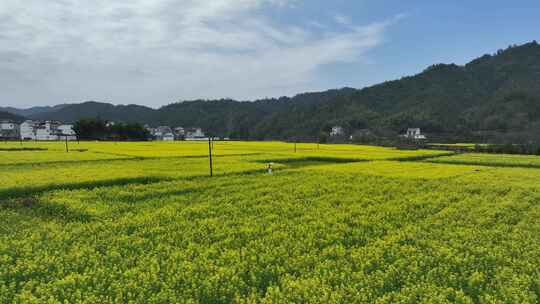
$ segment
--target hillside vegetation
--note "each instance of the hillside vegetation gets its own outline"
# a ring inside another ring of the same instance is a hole
[[[18,121],[23,121],[25,118],[21,116],[8,112],[6,112],[0,111],[0,120],[9,120]]]
[[[118,106],[95,102],[66,105],[55,111],[49,111],[31,115],[32,118],[72,121],[87,117],[96,117],[118,121],[147,123],[151,125],[198,126],[216,135],[238,138],[267,139],[271,138],[288,139],[296,137],[317,137],[334,125],[341,125],[350,133],[366,129],[378,136],[393,136],[408,127],[419,127],[437,138],[467,141],[482,141],[517,142],[540,141],[540,46],[535,41],[521,46],[514,46],[491,55],[485,55],[463,66],[452,64],[436,64],[417,75],[387,82],[361,90],[349,88],[316,93],[301,94],[291,98],[268,99],[251,102],[240,102],[233,100],[203,100],[174,103],[157,109],[134,105]]]

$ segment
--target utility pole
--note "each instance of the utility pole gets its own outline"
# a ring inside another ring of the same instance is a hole
[[[209,150],[209,161],[210,173],[210,177],[214,176],[213,175],[213,170],[212,153],[212,140],[210,136],[209,136],[208,140]]]
[[[295,139],[294,146],[294,153],[298,152],[297,151],[297,143]]]
[[[65,144],[66,152],[68,153],[69,152],[68,141],[68,137],[66,134],[65,139]]]

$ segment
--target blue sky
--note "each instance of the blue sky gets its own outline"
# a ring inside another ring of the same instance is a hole
[[[347,86],[360,87],[419,73],[425,68],[434,63],[449,63],[464,64],[484,54],[491,54],[512,44],[520,44],[535,40],[540,40],[540,1],[462,1],[398,1],[394,0],[362,1],[334,0],[330,6],[328,1],[315,0],[303,3],[296,8],[296,18],[309,15],[324,19],[334,12],[348,17],[356,24],[375,22],[399,15],[405,16],[386,30],[381,43],[376,47],[368,51],[364,59],[354,63],[330,65],[324,68],[325,76],[324,85],[331,87]],[[295,19],[295,16],[290,15],[282,20]]]
[[[325,0],[133,0],[129,1],[33,0],[2,0],[0,6],[0,81],[4,85],[0,93],[0,105],[22,107],[94,100],[119,104],[136,103],[155,107],[181,100],[204,98],[233,98],[241,100],[281,96],[348,86],[358,88],[418,73],[433,63],[452,63],[463,64],[486,53],[492,53],[511,44],[520,44],[540,38],[540,3],[536,1],[465,1]]]

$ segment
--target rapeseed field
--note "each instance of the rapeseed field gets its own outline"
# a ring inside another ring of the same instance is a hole
[[[25,143],[0,143],[0,199],[0,303],[420,303],[538,303],[540,299],[540,169],[540,157],[478,154],[449,155],[446,151],[425,150],[409,151],[367,146],[299,144],[274,142],[215,142],[213,146],[214,176],[209,177],[208,142],[69,143],[70,152],[66,153],[64,143]],[[265,171],[269,162],[274,163],[272,175]]]

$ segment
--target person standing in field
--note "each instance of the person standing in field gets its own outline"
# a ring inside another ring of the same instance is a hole
[[[273,172],[273,163],[269,162],[271,163],[268,163],[267,170],[269,174],[272,174]]]

